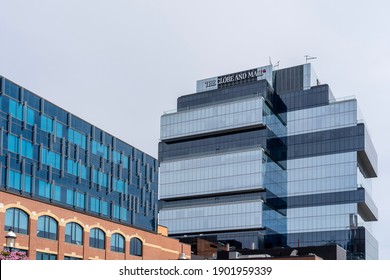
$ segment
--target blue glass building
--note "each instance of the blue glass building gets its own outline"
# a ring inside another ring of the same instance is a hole
[[[275,91],[280,95],[288,109],[288,133],[286,137],[288,144],[288,182],[287,213],[288,221],[287,230],[287,245],[292,247],[305,246],[314,246],[330,244],[338,244],[347,251],[347,259],[378,259],[378,244],[372,233],[371,222],[378,220],[378,210],[372,199],[372,191],[371,178],[377,177],[377,155],[355,97],[335,99],[328,85],[321,85],[310,64],[298,66],[275,71],[274,78]]]
[[[202,239],[235,249],[255,249],[281,247],[298,247],[337,244],[346,250],[349,259],[374,259],[378,257],[377,243],[371,232],[370,221],[377,221],[377,209],[371,198],[370,178],[377,177],[377,162],[376,153],[364,122],[360,117],[356,99],[335,100],[329,86],[320,84],[310,64],[306,64],[276,71],[271,65],[197,81],[197,93],[178,97],[177,111],[164,114],[161,118],[161,141],[159,145],[160,175],[160,206],[159,221],[170,229],[170,235],[193,244],[193,251],[197,250],[195,240]]]
[[[1,190],[101,218],[114,221],[140,229],[153,232],[157,232],[157,211],[158,165],[157,160],[55,105],[5,78],[0,77],[0,166]]]
[[[286,209],[276,209],[280,202],[278,198],[287,196],[286,145],[283,138],[287,134],[286,119],[286,107],[280,98],[272,89],[272,67],[268,66],[205,80],[198,82],[198,93],[179,97],[177,112],[165,114],[161,117],[161,141],[159,145],[160,175],[160,188],[159,192],[160,206],[159,219],[161,224],[168,227],[170,234],[190,243],[199,236],[209,241],[237,248],[259,248],[276,245],[281,246],[287,242],[284,234],[287,230]],[[244,77],[235,82],[235,77]]]

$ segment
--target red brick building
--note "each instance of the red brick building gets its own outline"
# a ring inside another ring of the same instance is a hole
[[[5,247],[5,236],[7,232],[4,229],[6,211],[10,209],[18,209],[27,214],[28,220],[28,230],[26,235],[18,233],[15,245],[17,249],[27,251],[30,259],[36,259],[37,253],[41,253],[46,256],[51,256],[57,260],[70,259],[99,260],[139,260],[168,259],[177,260],[182,252],[186,254],[187,258],[191,257],[190,246],[179,242],[178,240],[170,238],[166,236],[166,229],[162,229],[159,234],[142,230],[125,225],[92,216],[16,195],[0,191],[0,226],[3,230],[3,233],[0,237],[0,243]],[[37,231],[38,219],[45,216],[52,218],[57,224],[57,240],[54,240],[37,236]],[[82,240],[81,244],[70,243],[65,241],[65,230],[68,223],[74,223],[82,227]],[[90,246],[90,232],[94,229],[100,229],[104,234],[104,249],[94,248]],[[124,252],[116,252],[111,250],[112,241],[111,239],[114,234],[118,234],[124,238]],[[131,244],[136,244],[140,241],[141,246],[138,250],[138,255],[130,254]]]

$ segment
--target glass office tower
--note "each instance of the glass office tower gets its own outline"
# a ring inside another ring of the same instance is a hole
[[[347,250],[347,258],[352,259],[378,259],[378,244],[372,233],[370,222],[377,221],[378,211],[372,197],[371,178],[377,177],[377,155],[366,126],[359,110],[356,99],[352,98],[335,99],[328,85],[321,85],[312,69],[310,64],[275,71],[274,77],[275,91],[279,93],[288,108],[288,134],[286,138],[288,143],[288,187],[287,208],[288,226],[287,245],[292,247],[337,244]]]
[[[161,224],[168,227],[170,235],[175,236],[192,243],[198,238],[224,246],[235,248],[261,248],[267,246],[281,246],[286,243],[285,235],[287,228],[286,209],[276,209],[280,202],[278,198],[287,196],[286,145],[282,137],[286,135],[286,108],[280,98],[272,89],[272,66],[267,66],[225,76],[198,81],[198,93],[179,97],[177,111],[165,114],[161,118],[161,141],[159,145],[160,175],[161,179],[159,193],[160,205],[159,220]],[[232,79],[233,76],[242,77],[242,81],[251,80],[246,83]]]
[[[157,160],[55,105],[24,88],[0,76],[0,168],[1,190],[83,213],[152,232],[157,232],[157,214],[158,164]],[[10,226],[6,216],[5,231]]]
[[[377,259],[377,243],[370,230],[369,222],[377,220],[377,210],[371,198],[370,178],[377,176],[377,163],[376,154],[363,120],[359,116],[356,99],[335,100],[328,86],[320,84],[309,64],[274,71],[271,65],[198,81],[196,93],[179,97],[176,111],[163,114],[161,118],[161,141],[159,145],[160,175],[160,223],[168,227],[171,235],[193,244],[194,252],[199,244],[195,240],[201,239],[217,244],[218,248],[257,249],[285,246],[296,247],[330,244],[338,244],[348,251],[348,259]]]

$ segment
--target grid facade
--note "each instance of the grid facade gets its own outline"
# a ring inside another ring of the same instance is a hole
[[[158,161],[152,157],[118,139],[5,78],[0,77],[0,186],[1,190],[94,216],[99,218],[117,222],[147,231],[157,232]]]

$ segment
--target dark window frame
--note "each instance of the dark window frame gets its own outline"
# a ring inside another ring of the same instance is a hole
[[[73,222],[70,222],[66,224],[65,233],[65,242],[68,243],[79,245],[83,245],[83,227],[77,223]],[[78,240],[77,237],[77,230],[81,230],[81,240]],[[70,227],[70,238],[68,237],[67,239],[67,230],[69,225]]]
[[[13,207],[7,209],[5,215],[4,226],[4,230],[7,231],[11,228],[15,233],[17,233],[27,235],[29,234],[30,225],[29,224],[29,214],[20,208]],[[8,211],[12,211],[12,220],[12,224],[6,224],[7,220],[7,214],[10,212]],[[21,228],[20,221],[21,223],[21,218],[25,218],[26,220],[26,224],[24,228],[23,224]]]
[[[118,233],[115,233],[111,235],[110,246],[111,251],[115,252],[124,253],[125,251],[125,239],[123,235]],[[123,246],[121,247],[119,246],[120,242],[120,238],[123,242]]]
[[[142,241],[138,238],[135,237],[130,240],[130,255],[137,256],[141,257],[143,253],[143,245]]]
[[[44,215],[39,217],[38,216],[37,231],[37,237],[49,239],[54,240],[58,240],[58,223],[55,219],[50,216],[46,215]],[[54,222],[55,224],[55,230],[54,237],[50,235],[54,234],[50,231],[51,229],[51,222]],[[44,226],[43,231],[39,231],[39,224],[41,219],[43,219]]]
[[[106,235],[103,230],[102,230],[99,228],[92,228],[90,231],[89,246],[93,248],[101,249],[105,249],[105,239]]]

